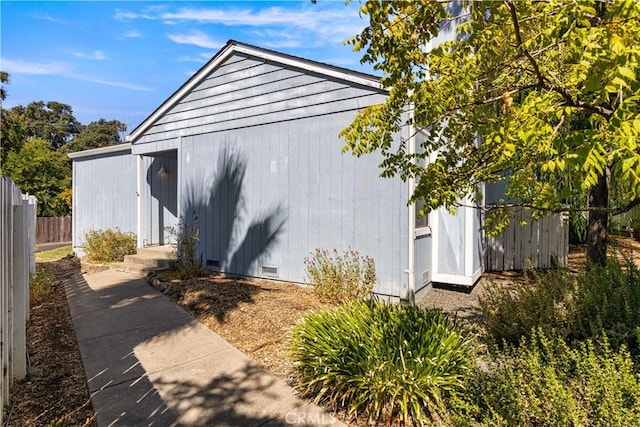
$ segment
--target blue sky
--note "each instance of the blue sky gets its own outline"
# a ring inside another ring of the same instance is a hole
[[[0,69],[9,72],[10,76],[4,108],[39,100],[63,102],[72,106],[76,118],[85,124],[100,118],[121,120],[132,130],[220,49],[230,39],[364,72],[372,72],[371,68],[359,65],[360,55],[342,43],[345,39],[358,33],[366,24],[358,15],[358,1],[346,6],[343,0],[321,0],[313,6],[309,0],[291,1],[127,2],[91,2],[87,1],[51,2],[4,1],[0,1]]]

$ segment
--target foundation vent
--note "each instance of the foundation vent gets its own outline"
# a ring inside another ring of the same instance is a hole
[[[430,270],[424,270],[422,274],[422,286],[431,282],[431,277]]]
[[[272,277],[277,278],[278,276],[278,267],[272,266],[263,265],[262,268],[262,276],[268,277]]]
[[[219,270],[220,268],[220,261],[218,260],[207,259],[205,264],[208,269],[215,270]]]

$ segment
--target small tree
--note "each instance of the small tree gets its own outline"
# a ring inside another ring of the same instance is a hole
[[[66,214],[70,211],[65,199],[64,193],[71,185],[71,171],[66,156],[60,152],[50,148],[50,142],[40,138],[32,138],[27,140],[18,152],[9,152],[6,161],[3,165],[3,173],[9,176],[22,190],[36,196],[38,200],[37,216],[57,216]]]
[[[426,0],[410,2],[369,0],[362,3],[361,13],[369,16],[369,25],[351,41],[355,50],[364,52],[362,60],[384,74],[383,85],[391,89],[385,104],[365,108],[342,134],[347,140],[345,148],[357,155],[380,150],[385,158],[381,165],[384,176],[416,177],[417,185],[412,201],[424,200],[426,212],[443,206],[453,208],[466,196],[481,204],[477,184],[507,181],[505,200],[515,201],[509,204],[534,210],[534,216],[563,211],[588,212],[587,253],[590,261],[602,264],[606,257],[608,215],[623,212],[640,203],[640,150],[637,140],[640,133],[640,3],[634,0],[570,0],[537,2],[508,0],[491,2]],[[392,144],[392,136],[409,123],[424,131],[427,138],[416,155]],[[425,48],[452,26],[458,26],[454,38],[430,49]],[[498,230],[507,223],[512,210],[496,209],[493,218]],[[413,114],[406,114],[410,105]]]

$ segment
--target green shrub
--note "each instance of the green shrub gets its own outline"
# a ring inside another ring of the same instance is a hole
[[[497,287],[489,290],[480,302],[486,322],[488,335],[493,342],[499,344],[503,342],[517,344],[522,336],[528,336],[532,329],[540,328],[548,335],[556,334],[570,342],[576,342],[606,334],[613,349],[617,349],[624,343],[634,356],[640,356],[638,337],[640,330],[640,269],[628,259],[623,267],[615,261],[609,261],[605,267],[594,266],[590,271],[577,275],[562,271],[558,271],[537,276],[535,285],[518,285]]]
[[[341,255],[334,248],[332,257],[327,249],[317,249],[312,257],[305,258],[305,262],[309,284],[313,286],[319,296],[333,302],[344,303],[370,296],[377,282],[374,259],[361,255],[355,250],[349,249]]]
[[[198,256],[199,228],[196,221],[189,224],[186,223],[181,217],[177,226],[167,228],[176,242],[176,248],[178,259],[174,270],[178,278],[184,279],[202,276],[204,272],[201,257]]]
[[[465,399],[475,404],[475,410],[463,415],[457,424],[476,425],[473,420],[489,426],[623,426],[640,425],[640,383],[630,356],[624,349],[618,353],[612,352],[605,338],[602,345],[596,346],[589,340],[572,349],[559,336],[549,340],[540,330],[532,334],[530,339],[523,338],[519,347],[508,347],[503,354],[496,358],[489,372],[478,372],[472,381]]]
[[[124,260],[124,255],[136,254],[137,237],[132,233],[123,233],[117,228],[114,230],[110,229],[104,230],[92,230],[85,233],[85,252],[89,261],[96,262],[120,262]]]
[[[48,276],[45,270],[39,269],[33,274],[31,274],[29,283],[30,295],[30,301],[34,304],[39,304],[43,302],[51,293],[53,289],[54,285],[54,280]]]
[[[541,327],[546,331],[552,331],[566,338],[571,332],[575,306],[575,295],[578,284],[577,277],[563,270],[554,270],[543,274],[534,276],[535,280],[534,284],[522,282],[510,284],[495,284],[487,288],[480,300],[481,307],[489,341],[494,344],[518,344],[523,336],[528,336],[533,329]]]
[[[315,402],[323,401],[336,408],[345,408],[350,415],[365,415],[371,420],[375,421],[396,416],[407,425],[445,416],[443,397],[455,394],[462,389],[466,374],[473,362],[473,335],[456,321],[439,311],[404,305],[384,303],[376,300],[365,301],[359,300],[330,310],[313,313],[304,318],[294,329],[292,351],[300,387],[305,394],[315,396]]]

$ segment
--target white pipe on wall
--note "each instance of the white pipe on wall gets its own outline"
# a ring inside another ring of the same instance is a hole
[[[416,226],[415,203],[408,203],[408,267],[406,271],[408,275],[408,293],[407,298],[410,304],[415,304],[415,234]],[[409,119],[411,123],[408,127],[409,135],[407,149],[408,155],[413,156],[416,151],[416,130],[414,120],[414,107],[412,103],[409,106]],[[408,197],[411,198],[415,189],[415,178],[411,175],[408,181]],[[412,159],[412,163],[416,160]]]

